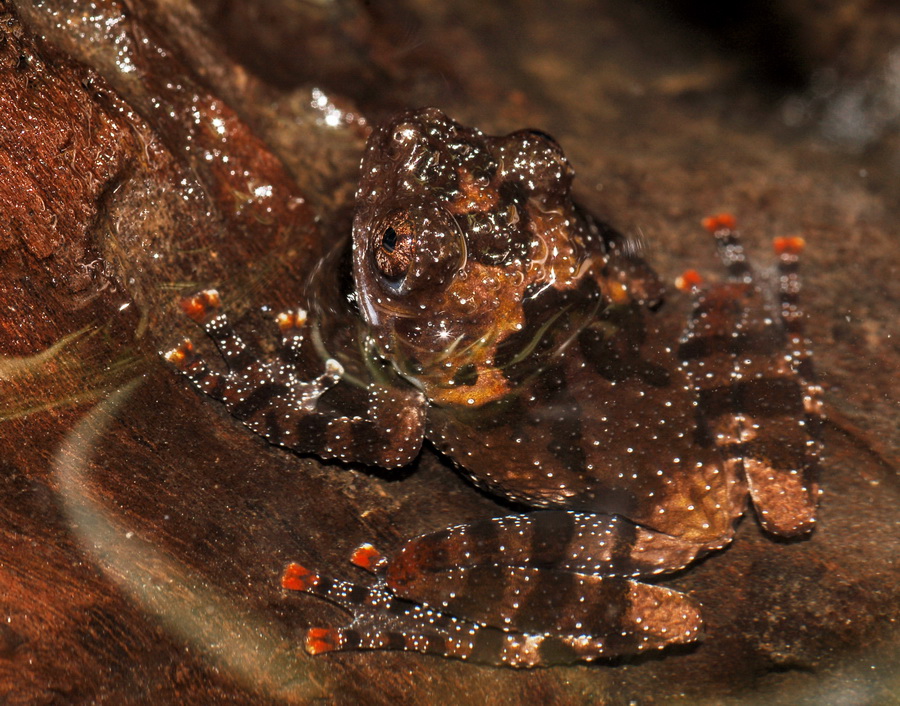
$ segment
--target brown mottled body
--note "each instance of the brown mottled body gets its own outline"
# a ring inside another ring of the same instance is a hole
[[[750,497],[765,530],[790,537],[811,530],[816,507],[817,397],[796,301],[798,240],[781,242],[777,286],[762,286],[751,269],[728,217],[710,220],[730,277],[724,284],[695,288],[695,309],[685,329],[661,311],[663,289],[655,274],[623,236],[586,213],[569,197],[573,173],[558,144],[542,133],[527,130],[496,138],[462,127],[434,109],[404,113],[373,132],[364,157],[353,231],[353,289],[342,290],[325,269],[341,261],[340,246],[310,278],[307,312],[290,312],[279,318],[285,344],[282,357],[260,362],[234,334],[212,293],[201,294],[186,307],[216,341],[231,368],[225,376],[211,372],[187,343],[169,355],[202,389],[223,402],[252,429],[279,444],[304,452],[391,467],[409,462],[427,437],[477,485],[500,496],[541,510],[442,531],[410,541],[391,561],[367,547],[353,561],[380,577],[372,589],[337,582],[292,564],[283,584],[337,602],[355,615],[349,629],[309,631],[307,649],[409,649],[513,666],[535,666],[632,653],[696,639],[701,625],[699,609],[688,597],[640,579],[685,567],[699,555],[728,544]]]

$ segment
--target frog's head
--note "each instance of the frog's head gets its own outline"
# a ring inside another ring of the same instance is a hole
[[[585,248],[585,239],[592,237],[568,196],[573,172],[557,143],[542,133],[523,131],[495,138],[456,123],[434,108],[403,113],[373,132],[364,155],[353,230],[354,274],[359,306],[381,355],[390,360],[401,374],[421,386],[432,401],[476,405],[502,397],[509,384],[500,368],[504,342],[521,337],[520,350],[535,343],[524,331],[548,330],[537,319],[549,319],[560,301],[546,295],[546,291],[574,291],[596,263],[598,248]],[[509,361],[517,352],[505,351]],[[543,309],[535,303],[548,300]]]

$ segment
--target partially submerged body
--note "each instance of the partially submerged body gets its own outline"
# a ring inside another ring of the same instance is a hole
[[[627,654],[696,640],[702,623],[698,606],[685,595],[641,580],[683,568],[698,556],[728,544],[750,498],[764,529],[782,537],[810,532],[816,515],[818,398],[797,304],[799,239],[780,239],[777,285],[762,287],[747,263],[729,218],[709,221],[729,273],[726,283],[694,287],[694,309],[687,323],[673,321],[662,306],[663,288],[654,272],[624,237],[580,208],[570,197],[572,170],[558,145],[544,134],[527,130],[496,138],[461,126],[434,109],[405,113],[373,132],[363,161],[352,243],[353,283],[329,270],[348,261],[345,242],[309,270],[305,309],[280,315],[284,349],[274,360],[261,360],[235,335],[212,291],[191,299],[185,307],[216,341],[230,369],[225,375],[211,371],[187,342],[168,357],[251,428],[273,442],[300,452],[391,468],[414,460],[426,437],[481,489],[537,510],[443,530],[410,541],[390,561],[368,546],[357,551],[353,561],[380,576],[371,589],[339,582],[292,564],[282,583],[336,601],[355,616],[349,628],[310,630],[307,649],[408,649],[512,666],[536,666]]]

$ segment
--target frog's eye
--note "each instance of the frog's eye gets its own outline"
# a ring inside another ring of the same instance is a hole
[[[375,236],[374,251],[374,257],[377,268],[386,279],[393,281],[401,280],[407,273],[411,265],[415,248],[415,240],[410,221],[400,214],[391,218],[387,219]]]

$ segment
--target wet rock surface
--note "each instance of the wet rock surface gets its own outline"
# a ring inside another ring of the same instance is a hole
[[[753,71],[753,53],[722,50],[722,27],[674,16],[659,4],[570,3],[554,7],[526,0],[488,5],[464,1],[367,7],[344,2],[313,22],[292,14],[295,3],[259,2],[253,16],[239,4],[103,3],[23,2],[4,5],[0,31],[0,313],[0,695],[10,703],[128,703],[431,702],[456,698],[495,703],[819,703],[882,703],[896,692],[898,591],[898,348],[897,120],[895,11],[873,3],[884,18],[877,35],[833,12],[832,32],[807,32],[808,82],[790,89]],[[271,331],[259,306],[288,306],[303,285],[290,279],[291,264],[345,231],[367,125],[400,107],[435,103],[455,118],[496,134],[531,125],[557,137],[576,168],[581,199],[596,213],[646,244],[648,257],[668,281],[689,266],[715,277],[719,266],[698,220],[711,212],[734,211],[750,247],[760,253],[774,235],[803,234],[807,240],[804,301],[830,415],[819,527],[808,541],[774,544],[747,516],[732,546],[668,581],[704,604],[706,639],[697,646],[639,660],[527,672],[491,669],[405,654],[353,654],[308,658],[299,647],[304,625],[342,623],[342,613],[305,596],[284,596],[277,578],[291,559],[358,579],[345,559],[364,540],[388,549],[425,530],[498,514],[497,504],[468,487],[431,451],[401,475],[327,465],[272,448],[196,393],[157,357],[191,329],[176,307],[178,297],[209,285],[223,288],[248,333]],[[797,27],[818,27],[830,17],[785,2]],[[864,19],[875,9],[858,2],[851,7]],[[836,78],[823,89],[821,70]]]

